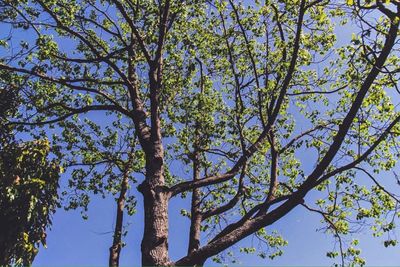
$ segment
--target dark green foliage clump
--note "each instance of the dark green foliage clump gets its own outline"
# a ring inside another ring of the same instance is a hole
[[[17,96],[14,92],[1,88],[0,95],[0,126],[1,130],[0,141],[0,265],[30,265],[37,253],[39,244],[45,245],[46,235],[46,229],[51,223],[51,216],[58,204],[57,190],[60,170],[56,162],[48,160],[50,146],[48,140],[36,140],[28,142],[17,142],[12,128],[6,125],[7,117],[16,112],[16,102]]]

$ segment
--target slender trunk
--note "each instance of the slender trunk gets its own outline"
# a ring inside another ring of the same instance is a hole
[[[161,143],[159,143],[154,145],[154,153],[146,159],[146,179],[138,188],[143,195],[144,199],[144,225],[145,225],[143,237],[141,245],[142,259],[142,266],[165,266],[172,265],[168,255],[168,204],[170,196],[164,189],[163,149]]]
[[[129,182],[129,174],[126,172],[121,183],[121,188],[119,197],[117,201],[117,212],[116,221],[113,240],[112,246],[110,248],[109,262],[109,266],[115,267],[119,266],[119,262],[120,254],[122,246],[122,237],[123,219],[124,211],[126,196],[127,191]]]
[[[198,249],[199,249],[200,245],[201,222],[202,220],[200,210],[200,200],[201,196],[200,193],[200,189],[197,188],[192,191],[191,215],[191,222],[189,240],[188,254],[189,254]],[[200,169],[198,157],[197,152],[194,157],[193,164],[193,180],[195,181],[199,179],[200,175]]]
[[[191,215],[191,222],[189,238],[188,255],[200,248],[200,242],[201,228],[202,216],[200,208],[201,196],[201,188],[195,188],[192,192]],[[200,147],[200,127],[201,123],[198,121],[196,121],[195,126],[194,146],[193,159],[193,181],[196,181],[200,179],[200,153],[199,155]],[[196,59],[200,66],[200,96],[202,96],[204,92],[204,80],[202,64],[200,60]],[[202,109],[202,101],[198,101],[198,110],[201,111]],[[203,266],[203,263],[199,264]]]

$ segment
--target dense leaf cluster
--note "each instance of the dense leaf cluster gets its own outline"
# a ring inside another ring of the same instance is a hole
[[[39,245],[46,245],[46,230],[51,224],[51,216],[58,206],[58,183],[60,170],[57,163],[48,159],[50,148],[48,141],[40,140],[20,142],[16,141],[15,132],[7,123],[10,115],[15,112],[18,105],[16,101],[17,89],[11,90],[2,88],[0,92],[1,113],[0,124],[1,131],[0,142],[0,265],[30,265],[38,251]]]

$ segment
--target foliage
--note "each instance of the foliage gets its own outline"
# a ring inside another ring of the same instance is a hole
[[[145,202],[161,207],[163,196],[168,200],[178,195],[192,200],[191,211],[182,210],[182,215],[191,219],[199,215],[202,236],[212,237],[205,244],[175,263],[180,264],[198,264],[196,257],[213,258],[218,262],[222,259],[216,255],[252,234],[263,244],[257,254],[253,248],[243,248],[238,251],[273,258],[282,254],[281,247],[288,244],[277,232],[264,230],[298,206],[321,215],[324,230],[333,235],[340,248],[327,254],[331,258],[341,255],[341,263],[365,264],[355,243],[344,244],[342,236],[350,235],[357,226],[372,223],[374,236],[391,232],[397,219],[398,197],[384,186],[392,181],[382,181],[382,172],[393,170],[398,158],[399,113],[394,96],[398,95],[399,63],[397,38],[400,8],[398,1],[326,1],[322,0],[210,1],[175,1],[83,0],[54,0],[14,1],[2,0],[0,20],[14,31],[29,37],[18,44],[12,41],[16,34],[1,41],[5,55],[0,63],[1,79],[4,84],[18,83],[24,93],[21,101],[25,106],[15,117],[15,123],[23,127],[48,125],[56,130],[51,133],[43,131],[38,136],[51,140],[58,158],[71,173],[68,190],[63,194],[70,200],[68,208],[87,207],[92,194],[119,193],[123,172],[129,173],[130,185],[140,182]],[[347,40],[336,35],[351,26],[352,33]],[[304,199],[310,191],[317,191],[315,200]],[[129,205],[132,214],[136,203],[132,193]],[[166,233],[154,247],[167,242]],[[396,245],[390,236],[384,246]],[[155,232],[152,242],[162,235]]]
[[[58,205],[58,183],[60,170],[55,161],[48,160],[50,149],[49,142],[45,140],[39,140],[16,143],[13,130],[5,124],[8,116],[15,112],[15,108],[18,104],[12,96],[16,96],[15,91],[10,91],[1,88],[0,95],[0,100],[2,104],[1,119],[2,134],[0,138],[0,257],[0,265],[30,265],[38,251],[39,244],[46,246],[46,229],[52,224],[51,217]]]

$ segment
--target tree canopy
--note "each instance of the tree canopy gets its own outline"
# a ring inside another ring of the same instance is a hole
[[[0,266],[17,265],[30,265],[38,251],[39,243],[46,246],[46,230],[51,224],[51,216],[58,205],[58,182],[60,169],[55,160],[51,161],[47,158],[51,149],[47,140],[38,140],[21,142],[17,140],[15,129],[7,125],[7,122],[17,110],[18,106],[17,91],[5,85],[0,91],[0,207]]]
[[[41,138],[49,138],[54,155],[68,171],[69,186],[73,194],[66,190],[63,194],[69,208],[87,207],[92,194],[119,194],[117,223],[109,265],[117,265],[121,246],[123,210],[133,215],[137,196],[143,200],[144,233],[141,249],[143,265],[202,265],[208,258],[221,263],[223,254],[246,237],[256,236],[263,245],[259,248],[241,247],[241,252],[273,258],[282,254],[282,247],[288,243],[274,229],[274,223],[297,207],[320,214],[325,228],[339,243],[338,249],[327,253],[328,257],[339,258],[339,263],[351,262],[364,265],[356,240],[347,245],[342,238],[358,226],[371,223],[374,236],[394,231],[399,199],[386,185],[397,181],[395,177],[388,179],[382,173],[393,169],[399,155],[399,123],[398,96],[400,3],[396,0],[362,0],[354,1],[294,0],[236,1],[228,0],[186,1],[164,0],[0,0],[0,26],[10,30],[1,37],[0,82],[15,88],[22,106],[16,112],[10,124]],[[190,219],[189,242],[180,259],[170,259],[168,252],[168,202],[178,196],[191,203],[191,209],[180,212]],[[384,246],[397,245],[389,233]],[[128,187],[139,189],[128,195]]]

